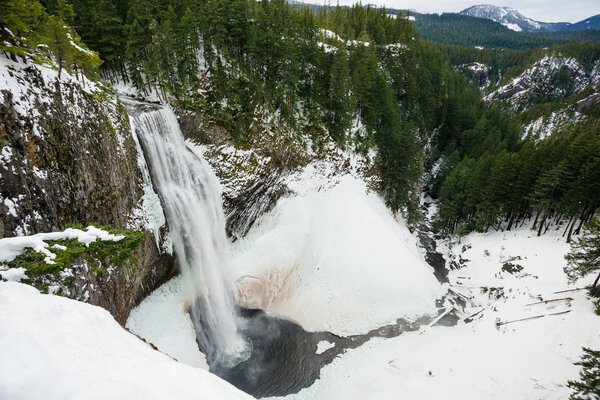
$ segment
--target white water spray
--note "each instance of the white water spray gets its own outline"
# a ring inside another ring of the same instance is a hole
[[[230,364],[241,361],[246,343],[238,334],[234,305],[235,301],[232,281],[228,275],[231,263],[229,245],[225,232],[225,217],[222,209],[220,184],[207,162],[187,147],[175,116],[171,109],[166,107],[150,106],[124,101],[131,110],[135,132],[141,140],[151,169],[153,182],[160,195],[167,217],[175,251],[184,279],[190,304],[199,300],[200,308],[192,308],[191,314],[201,346],[207,353],[207,357],[220,363]]]

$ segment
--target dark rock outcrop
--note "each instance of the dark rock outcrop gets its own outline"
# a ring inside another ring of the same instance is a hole
[[[0,238],[62,230],[69,224],[99,224],[119,228],[131,228],[135,210],[140,214],[143,192],[143,180],[127,113],[112,91],[96,83],[82,82],[68,76],[59,81],[50,69],[30,63],[2,65],[1,76],[8,84],[0,89]],[[124,323],[131,309],[153,290],[168,279],[173,272],[173,257],[158,247],[154,234],[139,224],[133,228],[144,230],[145,239],[132,258],[118,267],[104,266],[113,272],[97,276],[88,268],[76,268],[74,289],[67,296],[107,308],[120,323]]]

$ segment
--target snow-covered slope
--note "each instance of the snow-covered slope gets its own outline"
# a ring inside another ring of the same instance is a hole
[[[18,283],[0,281],[0,398],[14,400],[39,399],[178,399],[227,400],[253,398],[206,371],[182,364],[155,350],[122,328],[104,309],[61,297],[41,294],[34,288]]]
[[[507,7],[501,7],[490,5],[478,5],[467,8],[459,13],[461,14],[481,18],[489,19],[499,23],[515,31],[531,31],[540,30],[541,26],[540,23],[524,16],[514,9]]]
[[[562,231],[555,231],[538,238],[527,229],[519,231],[469,235],[460,242],[453,243],[447,252],[462,268],[449,271],[450,287],[467,302],[460,321],[455,327],[430,327],[389,339],[373,339],[357,349],[350,350],[321,371],[321,378],[312,386],[287,399],[373,399],[382,400],[403,398],[416,399],[568,399],[570,391],[566,386],[568,379],[578,379],[579,367],[572,364],[580,358],[582,346],[600,349],[600,317],[594,314],[594,307],[584,290],[560,292],[584,286],[589,280],[570,286],[562,269],[565,264],[563,256],[569,247],[561,236]],[[510,262],[514,267],[504,266]]]
[[[394,322],[400,317],[411,318],[426,314],[436,314],[435,299],[443,295],[444,291],[433,275],[433,269],[425,263],[418,251],[415,240],[403,223],[394,219],[379,196],[367,193],[364,184],[347,175],[331,190],[321,192],[310,191],[304,195],[282,199],[273,211],[260,219],[246,237],[235,243],[234,251],[238,261],[240,277],[238,283],[241,301],[250,306],[255,306],[295,320],[308,330],[325,330],[341,335],[358,334]]]
[[[514,31],[535,32],[564,31],[562,30],[579,30],[571,28],[576,24],[564,23],[550,23],[540,22],[524,16],[515,9],[508,7],[502,7],[491,5],[476,5],[460,11],[460,14],[466,15],[479,18],[489,19],[499,23]]]
[[[492,20],[501,24],[512,30],[520,32],[548,32],[571,31],[578,31],[588,29],[600,29],[600,15],[596,15],[578,22],[577,23],[561,22],[552,23],[536,21],[523,15],[513,8],[490,5],[475,5],[460,12],[459,14]]]
[[[432,268],[426,264],[417,247],[416,240],[401,221],[394,218],[378,195],[367,191],[364,182],[349,175],[329,177],[314,164],[310,164],[303,172],[288,178],[288,185],[297,194],[280,199],[273,211],[261,216],[247,235],[234,243],[233,250],[237,267],[237,284],[241,303],[246,306],[260,308],[295,321],[310,331],[328,331],[342,335],[359,334],[395,322],[399,318],[412,318],[428,314],[437,315],[435,300],[444,295],[446,290],[434,277]],[[146,338],[171,355],[197,365],[198,353],[194,346],[193,334],[184,311],[185,305],[175,282],[171,282],[155,292],[132,313],[127,325],[135,333]],[[175,331],[184,340],[175,345],[169,337]]]
[[[588,72],[575,58],[562,56],[558,54],[546,55],[511,81],[498,88],[483,99],[488,102],[509,102],[515,110],[522,110],[528,107],[532,101],[536,101],[537,98],[546,99],[557,97],[563,98],[583,90],[589,85],[597,80],[595,70]]]
[[[161,351],[183,363],[208,370],[208,366],[205,357],[200,351],[196,342],[196,333],[187,309],[189,305],[186,299],[185,287],[181,280],[183,278],[179,275],[161,286],[140,303],[131,313],[125,326],[132,332],[149,341]]]

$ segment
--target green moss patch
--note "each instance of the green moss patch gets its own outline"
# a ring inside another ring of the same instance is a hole
[[[96,240],[87,247],[76,239],[66,239],[46,241],[49,250],[56,255],[51,265],[45,262],[46,255],[38,252],[31,248],[27,248],[24,253],[9,262],[3,264],[9,268],[25,268],[28,279],[21,280],[25,283],[30,284],[46,294],[51,286],[59,286],[58,294],[68,294],[73,287],[76,278],[77,270],[74,266],[86,264],[97,277],[105,276],[114,268],[118,268],[126,263],[137,264],[138,260],[134,253],[144,243],[145,237],[143,232],[95,225],[98,228],[106,231],[114,235],[121,235],[125,237],[118,241],[106,241]],[[85,230],[80,224],[68,226],[71,228]]]

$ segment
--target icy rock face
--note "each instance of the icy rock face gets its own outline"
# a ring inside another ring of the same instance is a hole
[[[55,69],[21,60],[16,62],[0,55],[0,238],[60,230],[69,223],[96,223],[121,228],[128,227],[146,231],[146,241],[137,251],[137,265],[127,265],[106,276],[96,276],[84,267],[78,269],[79,290],[74,290],[72,296],[106,308],[121,322],[125,321],[131,308],[167,278],[171,271],[172,259],[157,249],[155,237],[141,221],[146,217],[139,211],[144,193],[142,176],[135,144],[131,134],[128,115],[123,107],[111,92],[90,81],[77,79],[63,71],[60,81]]]
[[[595,65],[590,75],[590,80],[592,85],[597,87],[600,83],[600,60],[596,61]]]
[[[582,91],[592,82],[582,65],[573,58],[563,57],[559,55],[546,55],[517,77],[507,84],[499,88],[484,98],[486,102],[509,102],[516,111],[522,111],[539,98],[565,97],[573,93]]]

